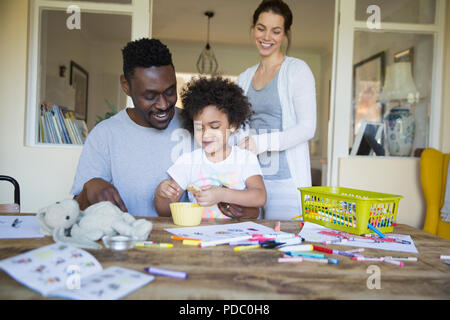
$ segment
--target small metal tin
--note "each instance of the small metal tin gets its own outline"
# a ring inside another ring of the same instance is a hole
[[[131,237],[119,235],[115,235],[111,236],[103,236],[102,240],[106,247],[114,251],[122,251],[127,250],[134,247],[134,245],[137,239]]]

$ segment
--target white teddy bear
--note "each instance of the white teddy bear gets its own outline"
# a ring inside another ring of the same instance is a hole
[[[39,210],[37,216],[40,226],[41,234],[53,236],[54,241],[67,243],[81,248],[94,249],[102,249],[101,245],[95,242],[99,240],[104,236],[118,234],[133,237],[137,240],[143,241],[147,239],[152,229],[152,223],[144,219],[136,220],[133,216],[128,213],[122,212],[119,208],[108,201],[100,202],[90,206],[84,211],[79,211],[79,206],[77,201],[72,199],[66,199]]]

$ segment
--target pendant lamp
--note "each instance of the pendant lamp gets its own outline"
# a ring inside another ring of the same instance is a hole
[[[209,41],[209,37],[210,19],[214,16],[214,12],[210,11],[207,11],[203,14],[208,17],[207,32],[207,40],[205,48],[202,51],[197,61],[197,69],[200,74],[204,74],[215,75],[217,71],[218,67],[218,63],[214,53],[210,45]]]

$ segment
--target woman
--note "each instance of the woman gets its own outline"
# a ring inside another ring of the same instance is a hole
[[[242,148],[249,149],[257,154],[263,171],[267,194],[267,203],[264,208],[264,219],[288,220],[301,214],[301,202],[300,193],[297,188],[311,186],[311,177],[308,141],[314,137],[316,125],[316,104],[315,81],[311,70],[304,61],[284,55],[281,48],[283,41],[287,38],[289,49],[290,41],[290,30],[292,23],[292,13],[288,6],[281,0],[264,0],[254,12],[253,19],[252,32],[256,47],[260,56],[260,63],[249,68],[239,76],[238,82],[251,103],[255,113],[250,124],[250,135],[237,144]]]

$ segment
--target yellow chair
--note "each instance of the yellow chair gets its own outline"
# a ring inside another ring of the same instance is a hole
[[[440,211],[444,204],[447,176],[450,154],[445,154],[433,148],[428,148],[422,153],[420,161],[421,178],[421,182],[426,202],[427,211],[423,230],[436,235],[450,240],[450,222],[445,222],[441,220]]]

